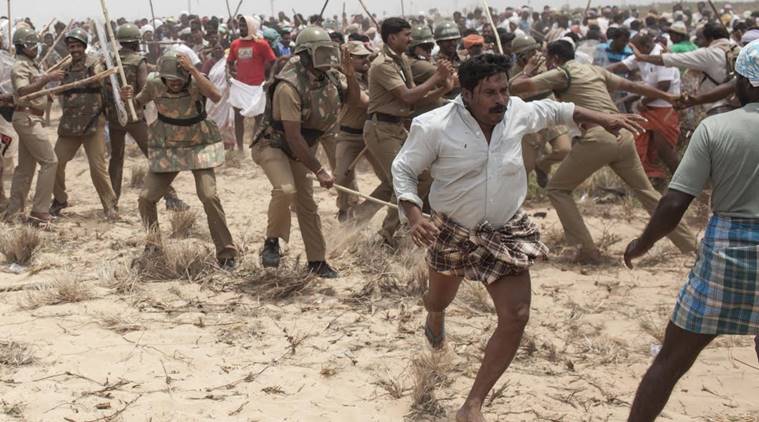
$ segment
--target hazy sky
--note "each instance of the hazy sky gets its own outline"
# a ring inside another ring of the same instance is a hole
[[[41,21],[43,25],[53,17],[66,21],[72,18],[80,18],[88,16],[100,17],[99,0],[11,0],[11,16],[31,17],[35,23]],[[153,0],[156,17],[178,15],[181,10],[190,10],[201,15],[212,15],[227,16],[225,0]],[[410,14],[436,7],[443,11],[450,11],[467,7],[472,8],[480,4],[482,0],[404,0],[406,13]],[[109,9],[113,19],[124,16],[129,19],[150,16],[149,0],[108,0]],[[274,0],[275,11],[287,11],[290,15],[292,8],[305,15],[318,13],[324,0]],[[401,0],[364,0],[371,12],[381,16],[385,14],[399,14],[401,9]],[[270,14],[272,9],[272,0],[243,0],[241,13],[261,13]],[[541,7],[546,4],[556,7],[569,3],[573,6],[585,6],[585,0],[531,0],[532,6]],[[530,4],[530,0],[489,0],[490,6],[500,10],[508,6],[520,6],[524,4]],[[342,9],[343,0],[330,0],[325,14],[331,15],[339,14]],[[346,0],[346,8],[349,14],[361,12],[358,0]],[[593,4],[623,4],[625,0],[599,0]],[[2,15],[6,14],[6,1],[0,1],[0,8]],[[239,0],[229,0],[230,8],[234,10]],[[642,0],[634,3],[646,2]]]

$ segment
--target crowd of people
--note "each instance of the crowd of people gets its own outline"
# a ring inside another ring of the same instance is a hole
[[[464,278],[486,284],[499,318],[471,391],[456,417],[461,421],[481,421],[484,398],[513,360],[530,313],[530,265],[549,254],[536,226],[522,210],[532,172],[558,214],[574,262],[589,266],[603,259],[572,193],[598,170],[609,166],[652,217],[643,234],[629,244],[624,256],[628,266],[666,235],[682,253],[698,258],[681,292],[660,353],[643,379],[631,409],[630,421],[651,421],[661,412],[676,382],[717,334],[759,334],[759,281],[756,264],[759,252],[758,146],[751,133],[759,124],[759,12],[738,13],[727,3],[719,10],[701,1],[692,9],[680,2],[667,12],[612,6],[575,11],[508,7],[503,11],[477,9],[445,16],[435,10],[413,16],[379,18],[369,14],[326,18],[320,15],[207,17],[191,15],[111,21],[113,40],[93,20],[50,23],[39,31],[29,18],[12,23],[12,39],[2,41],[14,53],[9,87],[0,99],[17,137],[17,161],[9,198],[0,190],[6,221],[49,225],[67,213],[66,165],[84,145],[93,182],[107,219],[118,218],[127,134],[138,144],[150,167],[137,205],[146,230],[158,230],[157,203],[163,197],[168,210],[188,209],[171,185],[178,172],[192,171],[222,270],[234,270],[238,254],[218,195],[214,169],[224,163],[226,150],[250,147],[253,161],[262,168],[272,187],[260,259],[264,268],[278,268],[291,233],[291,208],[296,214],[310,273],[327,279],[340,276],[326,260],[327,249],[312,178],[325,188],[337,188],[338,222],[360,228],[389,203],[377,239],[385,248],[398,249],[398,237],[409,236],[428,251],[429,287],[424,296],[426,338],[435,350],[445,343],[445,311]],[[681,221],[688,206],[710,184],[713,215],[700,246],[693,231]],[[366,157],[379,183],[370,194],[359,196],[355,166]],[[57,101],[62,113],[54,146],[46,130],[52,105]],[[35,172],[38,178],[30,213],[24,207]],[[115,66],[123,68],[126,85],[106,75]],[[159,243],[145,245],[145,259],[161,252]],[[329,161],[320,163],[316,150],[321,145]]]

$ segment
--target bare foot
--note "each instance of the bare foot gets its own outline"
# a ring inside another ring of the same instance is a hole
[[[457,413],[456,418],[456,422],[487,422],[482,414],[480,406],[465,403]]]

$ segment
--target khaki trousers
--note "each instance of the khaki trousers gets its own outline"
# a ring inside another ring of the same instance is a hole
[[[214,168],[208,169],[192,170],[195,181],[196,192],[206,214],[210,233],[215,246],[217,258],[234,258],[237,254],[233,239],[226,222],[225,213],[217,193],[215,173]],[[139,195],[138,204],[139,210],[143,224],[147,230],[158,230],[157,202],[165,196],[178,172],[156,173],[149,171],[146,176],[143,189]]]
[[[356,182],[356,172],[355,167],[349,170],[349,167],[359,155],[364,150],[365,146],[362,134],[352,134],[342,131],[337,135],[336,142],[336,161],[335,178],[337,184],[356,190],[358,190]],[[346,210],[352,207],[356,216],[362,219],[373,216],[382,206],[370,201],[365,201],[359,204],[359,199],[355,195],[344,194],[342,195],[338,194],[337,203],[338,210]],[[381,165],[368,150],[364,156],[369,162],[374,172],[381,180],[383,172]],[[377,188],[369,195],[380,199],[391,196],[393,192],[383,192]]]
[[[614,135],[599,127],[589,129],[580,141],[575,145],[554,174],[547,187],[547,193],[560,218],[568,242],[572,245],[580,245],[585,250],[589,251],[597,249],[572,196],[573,190],[599,169],[607,165],[632,189],[633,193],[647,211],[652,214],[661,196],[652,186],[644,171],[636,151],[633,136],[628,132],[623,132],[623,138],[618,141]],[[684,253],[695,251],[697,240],[695,235],[681,222],[676,229],[668,236],[677,247]]]
[[[392,178],[392,163],[406,139],[408,133],[402,124],[389,123],[372,120],[367,120],[364,127],[364,140],[369,152],[376,160],[381,170],[380,179],[381,185],[375,189],[377,196],[373,192],[372,196],[393,203],[397,202],[393,191]],[[379,234],[387,240],[392,239],[395,233],[401,225],[397,209],[388,209]],[[426,170],[419,178],[418,192],[420,197],[427,198],[432,180]]]
[[[80,147],[84,146],[85,151],[89,164],[91,179],[100,199],[104,210],[111,210],[116,204],[116,196],[111,185],[106,166],[106,147],[104,137],[105,120],[101,117],[97,124],[97,129],[95,133],[87,136],[71,137],[59,136],[55,146],[55,152],[58,159],[58,163],[54,187],[54,197],[57,202],[64,203],[69,199],[66,191],[65,174],[67,163],[73,159]]]
[[[43,126],[43,119],[25,112],[15,112],[12,123],[19,137],[18,152],[18,163],[12,181],[9,204],[6,212],[9,217],[24,212],[25,201],[29,193],[37,164],[40,165],[33,203],[32,212],[39,213],[48,213],[52,199],[56,173],[57,158],[49,139],[48,133]]]
[[[309,170],[300,162],[290,159],[281,149],[270,146],[265,139],[253,145],[251,149],[253,159],[264,171],[272,186],[271,197],[268,208],[267,238],[280,238],[289,242],[291,226],[291,219],[290,206],[294,205],[307,256],[309,262],[325,260],[326,250],[326,243],[322,232],[320,218],[318,212],[318,207],[313,197],[313,181],[307,177]],[[311,151],[315,152],[316,146]]]
[[[522,140],[522,151],[524,163],[528,176],[536,167],[546,173],[550,173],[551,167],[560,162],[565,158],[571,149],[571,139],[566,133],[548,141],[540,133],[525,135]]]
[[[108,123],[111,146],[111,154],[108,167],[108,171],[117,202],[120,197],[122,188],[125,147],[125,139],[127,133],[132,136],[144,156],[148,158],[148,124],[144,121],[128,123],[124,128],[118,123]],[[176,198],[176,191],[170,185],[165,198]]]

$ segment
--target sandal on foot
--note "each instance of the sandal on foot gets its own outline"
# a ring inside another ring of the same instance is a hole
[[[441,325],[441,331],[439,335],[434,335],[429,325],[425,322],[424,332],[427,339],[430,345],[433,349],[438,350],[442,348],[443,343],[445,339],[445,322],[444,319]]]

